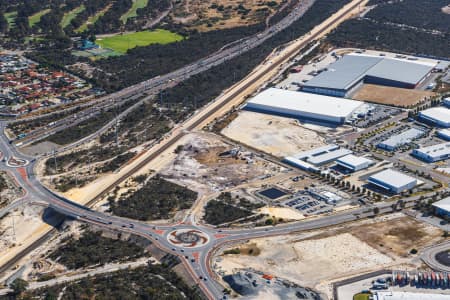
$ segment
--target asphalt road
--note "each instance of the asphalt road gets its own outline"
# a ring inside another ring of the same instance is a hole
[[[21,146],[33,143],[43,139],[55,133],[76,125],[101,113],[102,109],[107,109],[122,104],[130,99],[147,94],[151,96],[145,96],[137,103],[128,109],[119,113],[115,119],[112,120],[96,132],[78,142],[64,147],[65,150],[76,146],[100,135],[115,124],[117,118],[121,118],[140,105],[143,101],[147,100],[165,89],[172,87],[181,82],[195,75],[221,64],[257,47],[267,40],[288,27],[302,16],[316,0],[308,0],[306,1],[301,1],[292,12],[275,25],[267,28],[263,31],[252,36],[242,39],[237,44],[236,42],[230,43],[228,47],[223,47],[218,51],[206,57],[172,72],[161,76],[158,76],[97,100],[95,105],[77,113],[75,116],[71,115],[65,118],[55,121],[52,125],[37,129],[28,133],[26,137],[22,139],[16,139],[14,143]],[[78,107],[84,107],[89,104],[83,104]]]
[[[0,169],[8,169],[16,178],[19,184],[27,192],[22,201],[31,202],[44,202],[50,207],[59,212],[83,222],[95,224],[109,229],[132,233],[150,239],[155,245],[168,252],[178,256],[209,299],[218,299],[223,297],[223,288],[214,280],[215,276],[210,266],[210,260],[212,253],[223,245],[232,242],[254,238],[287,234],[298,231],[322,228],[356,220],[373,215],[373,209],[364,208],[335,214],[312,220],[270,227],[263,227],[231,230],[219,230],[212,227],[194,223],[195,218],[188,216],[185,223],[161,226],[108,215],[89,209],[62,197],[45,188],[34,174],[35,158],[20,154],[14,145],[10,143],[4,133],[5,123],[0,121],[0,150],[7,159],[11,157],[28,160],[29,162],[25,167],[13,168],[6,166],[5,162],[0,162]],[[194,247],[181,246],[169,241],[169,234],[175,230],[199,230],[207,239],[207,243]],[[243,51],[253,43],[257,43],[270,37],[269,33],[267,36],[258,36],[246,43],[231,47],[232,51],[226,55],[237,55],[235,51]],[[382,213],[392,211],[391,203],[381,203],[377,205]],[[165,141],[165,145],[160,149],[165,149],[177,141],[181,135],[174,134],[171,139]],[[204,116],[190,124],[194,127],[216,111],[214,107]],[[147,81],[132,89],[148,90],[150,85]],[[337,18],[336,22],[341,19],[361,2],[361,0]],[[305,42],[306,45],[327,28],[324,28],[315,35],[311,35]],[[202,70],[202,64],[208,65],[208,60],[204,60],[193,67],[199,68],[195,72]],[[270,34],[283,29],[281,25],[269,29]],[[149,159],[155,159],[160,152],[156,151]],[[223,58],[215,63],[222,63],[227,59]],[[133,95],[135,91],[125,91],[123,95],[129,92]],[[295,49],[288,56],[295,54]],[[161,77],[157,80],[167,80]],[[27,253],[20,253],[21,257]],[[36,248],[41,243],[36,243]],[[223,51],[230,51],[228,48]],[[273,68],[277,67],[274,63]],[[280,60],[280,64],[284,61]]]

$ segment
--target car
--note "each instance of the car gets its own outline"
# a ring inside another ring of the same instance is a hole
[[[111,225],[112,223],[113,222],[109,221],[108,224]]]
[[[130,229],[131,228],[134,228],[134,224],[129,224]]]
[[[194,263],[195,261],[195,259],[193,258],[191,258],[191,262]]]
[[[122,224],[121,227],[126,228],[126,225],[124,224]]]
[[[199,276],[199,279],[203,279],[203,276]]]

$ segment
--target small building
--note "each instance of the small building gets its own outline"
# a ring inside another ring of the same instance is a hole
[[[427,147],[416,149],[413,150],[412,155],[422,160],[430,163],[448,159],[450,158],[450,142],[445,142],[447,143],[443,143]]]
[[[373,164],[373,161],[369,159],[363,157],[359,157],[352,154],[350,154],[336,160],[336,163],[340,166],[350,170],[350,171],[354,172],[368,168],[369,166]]]
[[[398,149],[398,148],[402,146],[410,143],[414,140],[418,138],[423,137],[426,133],[425,131],[418,129],[415,128],[411,128],[399,134],[392,136],[378,144],[377,147],[390,151],[394,151]]]
[[[388,192],[397,194],[402,192],[406,190],[410,190],[416,186],[418,182],[417,179],[406,175],[400,172],[391,169],[387,169],[373,175],[368,178],[368,183]]]
[[[420,112],[419,113],[419,118],[423,121],[427,122],[440,127],[449,128],[450,126],[450,109],[448,109],[444,107],[433,107]]]
[[[440,216],[449,217],[450,217],[450,197],[446,197],[448,198],[445,198],[432,204],[433,208],[435,209],[435,213]]]
[[[450,97],[446,98],[445,97],[442,101],[443,105],[448,106],[446,107],[450,107]]]
[[[437,72],[444,72],[450,65],[450,61],[439,61],[439,63],[435,66],[434,70]]]
[[[95,49],[99,48],[99,46],[93,42],[89,40],[83,39],[85,40],[82,40],[80,45],[79,48],[80,50],[84,51],[88,50]]]
[[[437,136],[442,139],[450,141],[450,130],[448,129],[443,129],[438,131],[437,132]]]

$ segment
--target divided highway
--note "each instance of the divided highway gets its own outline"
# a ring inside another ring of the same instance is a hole
[[[241,39],[239,43],[233,42],[207,57],[167,74],[158,76],[97,100],[94,100],[96,104],[82,111],[59,120],[50,126],[40,128],[28,133],[26,137],[22,139],[17,139],[13,142],[19,146],[30,144],[43,139],[55,133],[76,125],[101,113],[102,110],[108,109],[123,104],[131,99],[141,98],[137,103],[124,111],[119,113],[116,118],[112,120],[96,132],[85,138],[81,141],[64,147],[64,150],[78,146],[80,144],[97,137],[103,133],[109,128],[115,124],[117,118],[121,118],[139,106],[143,101],[151,99],[161,91],[174,86],[179,83],[197,74],[219,65],[259,46],[267,40],[288,27],[297,20],[314,4],[315,0],[309,0],[305,1],[301,1],[289,15],[273,26],[268,28],[261,32],[247,38]],[[88,107],[89,103],[79,105],[79,107]],[[76,108],[70,108],[71,111]]]
[[[29,160],[28,164],[20,168],[9,168],[2,162],[0,169],[7,169],[15,174],[16,179],[26,192],[26,201],[35,202],[45,202],[50,207],[63,214],[81,221],[99,225],[111,229],[136,234],[149,239],[156,245],[167,252],[177,255],[204,292],[211,299],[220,299],[223,295],[223,287],[218,284],[210,265],[211,254],[224,244],[247,239],[267,236],[288,234],[296,231],[321,228],[355,220],[364,217],[371,216],[373,212],[365,208],[339,213],[308,221],[294,223],[268,228],[254,228],[230,230],[218,230],[210,227],[188,222],[166,226],[154,225],[104,214],[75,203],[56,194],[44,187],[34,175],[34,167],[36,163],[34,158],[26,157],[17,152],[14,144],[10,144],[4,133],[5,122],[0,122],[0,151],[7,158],[12,156]],[[272,64],[260,66],[257,70],[227,92],[221,97],[200,111],[183,124],[172,131],[168,136],[152,149],[143,155],[141,160],[132,167],[90,201],[87,206],[91,205],[101,198],[112,189],[177,143],[184,135],[188,131],[200,128],[224,107],[242,97],[248,89],[264,81],[270,73],[275,71],[308,44],[321,36],[351,15],[358,6],[367,0],[354,0],[349,4],[314,29],[311,33],[288,46],[274,58]],[[222,56],[214,56],[203,60],[180,71],[176,76],[191,76],[216,64],[222,63],[232,56],[236,56],[242,51],[247,51],[256,44],[288,26],[278,25],[268,29],[266,35],[253,37],[239,45],[223,50]],[[197,230],[207,237],[205,244],[193,247],[182,246],[175,244],[169,240],[169,234],[175,230]],[[132,95],[156,88],[155,84],[162,82],[167,83],[172,77],[161,76],[160,78],[147,81],[125,91],[123,95]],[[4,271],[44,242],[46,237],[52,235],[51,230],[19,253],[3,266],[0,271]],[[307,10],[307,6],[295,11],[300,15],[295,15],[283,20],[287,24],[291,23]],[[382,213],[391,210],[391,203],[378,205]]]

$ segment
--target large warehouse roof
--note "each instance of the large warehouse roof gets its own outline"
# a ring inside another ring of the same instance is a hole
[[[247,106],[251,107],[266,108],[276,108],[276,109],[289,111],[293,114],[299,113],[302,114],[308,114],[329,117],[347,118],[358,108],[363,104],[363,102],[352,100],[308,93],[291,91],[274,88],[269,88],[248,101]]]
[[[413,140],[422,136],[425,134],[425,131],[417,129],[418,128],[411,128],[399,134],[395,135],[392,136],[378,144],[379,147],[391,149],[391,150],[396,149],[396,148],[409,143]]]
[[[429,73],[433,70],[434,65],[405,60],[367,55],[363,55],[349,54],[329,66],[327,71],[321,73],[307,82],[304,86],[342,90],[347,90],[363,79],[368,76],[415,85]]]
[[[421,81],[433,68],[433,66],[402,60],[385,58],[379,62],[368,71],[366,75],[375,77],[388,79],[394,81],[415,84]]]
[[[386,169],[369,177],[369,180],[374,180],[387,185],[395,187],[401,187],[409,184],[414,181],[418,181],[414,178],[399,172],[390,169]]]
[[[446,197],[448,198],[445,198],[432,204],[432,206],[439,208],[446,211],[450,212],[450,197]]]
[[[375,65],[383,59],[380,57],[358,56],[354,55],[346,55],[341,59],[330,65],[327,71],[321,73],[307,82],[306,85],[324,88],[343,89],[347,89],[363,78],[367,72]]]
[[[420,112],[419,116],[432,121],[435,122],[443,124],[441,125],[450,124],[450,109],[449,109],[442,107],[433,107]]]

